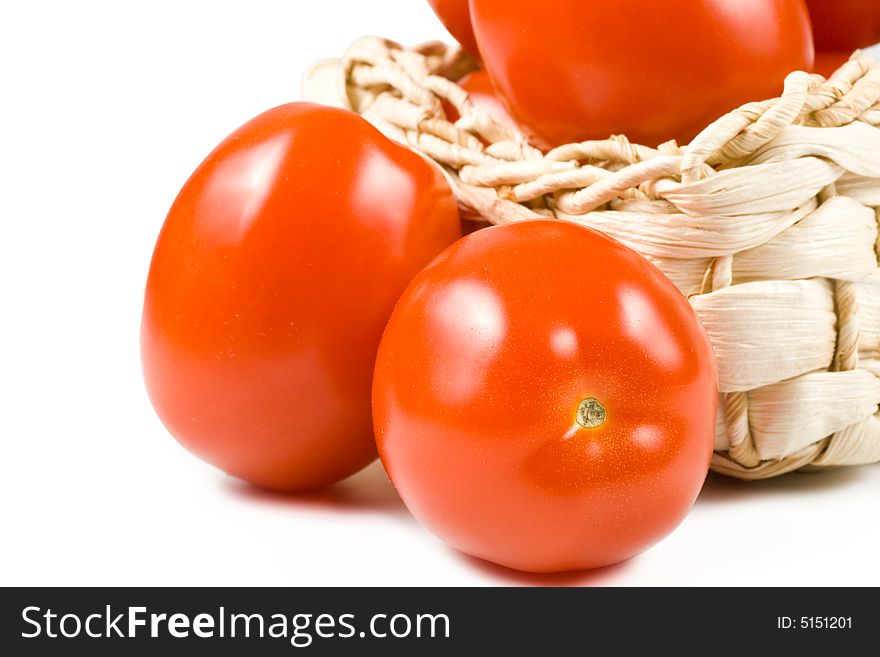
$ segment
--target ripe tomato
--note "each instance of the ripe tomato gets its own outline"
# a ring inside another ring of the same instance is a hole
[[[458,85],[467,92],[474,106],[481,108],[497,121],[516,126],[516,122],[512,118],[491,85],[491,81],[484,70],[477,70],[458,81]],[[445,100],[441,103],[448,120],[454,122],[461,118],[458,112],[452,104]]]
[[[851,54],[856,49],[870,46],[880,42],[880,2],[876,0],[806,0],[813,25],[813,32],[817,51],[841,51]]]
[[[587,139],[603,139],[613,134],[624,134],[634,141],[653,146],[673,137],[685,144],[716,118],[746,102],[773,97],[781,93],[783,78],[794,69],[811,70],[813,54],[809,20],[803,0],[667,0],[660,2],[628,0],[548,0],[537,5],[530,0],[471,0],[471,17],[486,69],[514,118],[537,145],[544,148]]]
[[[492,86],[491,80],[485,70],[480,69],[470,74],[457,83],[468,93],[474,105],[482,108],[491,116],[500,122],[512,125],[516,124],[505,107]]]
[[[641,551],[673,529],[688,512],[706,476],[713,448],[716,404],[716,371],[711,346],[689,305],[667,279],[641,256],[595,231],[570,223],[539,220],[488,228],[461,239],[415,277],[396,306],[381,342],[374,378],[373,407],[376,438],[383,464],[407,506],[422,523],[459,550],[512,568],[545,572],[595,567],[621,561]]]
[[[173,204],[157,242],[147,284],[141,336],[143,366],[150,399],[171,433],[189,450],[232,475],[264,487],[285,490],[307,489],[329,484],[355,472],[376,458],[370,411],[370,389],[374,359],[382,331],[395,302],[412,275],[461,234],[455,200],[440,172],[418,155],[391,142],[356,114],[300,102],[277,107],[251,120],[223,141],[194,172]]]
[[[468,0],[428,0],[434,11],[447,29],[469,54],[478,56],[478,48],[471,23]]]
[[[839,69],[842,65],[848,61],[852,53],[846,52],[818,51],[816,55],[813,71],[827,78]]]

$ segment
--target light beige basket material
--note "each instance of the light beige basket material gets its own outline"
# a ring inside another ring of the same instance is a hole
[[[655,149],[629,143],[624,137],[566,145],[544,154],[528,145],[523,135],[474,106],[454,81],[473,67],[464,54],[436,43],[411,50],[379,38],[364,38],[353,44],[342,59],[319,62],[305,75],[304,98],[357,111],[390,136],[442,165],[463,204],[494,224],[552,216],[600,229],[650,258],[691,301],[713,344],[719,366],[721,394],[713,469],[742,478],[765,478],[801,468],[864,464],[880,461],[880,272],[878,268],[880,197],[880,65],[857,54],[829,79],[797,71],[788,77],[782,98],[748,104],[711,124],[685,148],[670,142]],[[453,124],[445,119],[443,100],[455,107],[461,118]]]

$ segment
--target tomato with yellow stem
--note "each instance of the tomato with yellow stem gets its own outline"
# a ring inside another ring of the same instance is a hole
[[[636,555],[672,530],[690,509],[706,476],[713,449],[717,392],[715,363],[709,341],[688,303],[660,271],[635,252],[593,230],[566,222],[537,220],[488,228],[461,239],[415,277],[398,303],[381,340],[372,390],[375,431],[381,459],[406,505],[421,522],[460,551],[516,569],[545,572],[604,566]]]

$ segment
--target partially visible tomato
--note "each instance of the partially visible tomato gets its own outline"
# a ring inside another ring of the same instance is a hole
[[[373,406],[376,437],[383,464],[407,506],[422,523],[460,551],[516,569],[545,572],[588,568],[614,563],[637,554],[672,530],[690,509],[707,474],[713,448],[717,392],[714,358],[708,339],[686,300],[656,268],[631,250],[597,232],[571,223],[540,220],[487,228],[457,242],[414,278],[395,308],[380,345],[374,380]]]
[[[516,127],[515,123],[501,102],[491,85],[491,82],[484,70],[478,70],[461,79],[458,83],[468,93],[471,100],[474,105],[481,108],[497,121]],[[491,225],[480,215],[466,208],[460,208],[463,233],[468,234]],[[448,120],[455,122],[460,118],[458,112],[452,104],[444,100],[442,104]]]
[[[413,275],[461,234],[455,200],[439,170],[409,150],[391,142],[355,113],[303,103],[279,106],[251,120],[223,141],[194,172],[173,204],[157,241],[147,284],[141,335],[143,367],[149,396],[167,429],[189,450],[232,475],[264,487],[292,491],[324,486],[352,474],[376,458],[370,411],[370,390],[374,360],[380,337],[395,301]]]
[[[666,0],[657,3],[640,0],[548,0],[536,4],[530,0],[471,0],[471,17],[485,67],[512,115],[538,147],[549,148],[565,143],[624,134],[633,141],[653,146],[674,138],[685,144],[716,118],[746,102],[778,96],[787,73],[812,68],[813,50],[808,13],[802,0]]]
[[[497,121],[516,127],[515,122],[492,87],[491,81],[486,72],[481,69],[469,74],[458,81],[458,85],[467,92],[472,103],[486,112]],[[453,122],[457,121],[461,116],[452,104],[445,100],[441,102],[447,119]]]
[[[512,118],[492,86],[491,80],[485,70],[480,69],[470,74],[457,83],[468,93],[474,105],[483,109],[497,121],[516,126],[515,122]]]
[[[852,54],[851,52],[841,52],[819,51],[816,55],[813,71],[822,75],[827,78],[839,69],[843,64],[847,62]]]
[[[880,42],[880,0],[806,0],[812,21],[814,37],[817,51],[842,51],[851,54],[856,49],[871,46]]]
[[[478,56],[479,52],[471,23],[468,0],[427,0],[446,28],[468,53],[474,56]]]

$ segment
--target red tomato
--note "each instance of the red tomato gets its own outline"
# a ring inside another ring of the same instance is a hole
[[[589,568],[618,562],[640,552],[672,530],[690,509],[707,474],[713,448],[716,404],[716,371],[711,346],[688,303],[658,270],[631,250],[588,228],[557,221],[540,220],[488,228],[460,240],[415,277],[394,310],[379,347],[373,389],[374,426],[381,459],[407,506],[422,523],[459,550],[516,569],[544,572]]]
[[[468,0],[428,0],[434,11],[447,29],[466,51],[472,55],[477,56],[479,51],[471,23]]]
[[[478,70],[463,78],[458,84],[467,92],[474,105],[483,109],[497,121],[513,125],[517,125],[505,107],[492,86],[491,80],[485,70]]]
[[[880,43],[880,0],[806,0],[812,21],[815,42],[817,51],[843,51],[851,54],[856,49]]]
[[[487,73],[483,70],[477,70],[461,79],[457,84],[468,93],[470,99],[475,106],[481,108],[497,121],[516,126],[516,124],[493,89]],[[454,122],[461,117],[455,107],[444,99],[442,105],[448,120]]]
[[[829,77],[848,61],[852,53],[848,52],[823,52],[819,51],[816,55],[813,71],[822,75],[827,78]]]
[[[716,118],[746,102],[774,97],[781,93],[783,78],[794,69],[811,70],[813,55],[809,18],[802,0],[665,0],[661,3],[630,0],[548,0],[537,5],[531,0],[471,0],[471,16],[485,66],[511,113],[538,147],[546,148],[587,139],[603,139],[613,134],[626,134],[632,141],[654,146],[673,137],[685,144]]]
[[[175,200],[157,241],[147,284],[141,336],[143,367],[150,398],[169,431],[189,450],[232,475],[264,487],[285,490],[309,489],[335,482],[369,464],[376,456],[371,427],[370,390],[373,364],[380,337],[395,302],[412,275],[460,235],[456,203],[439,170],[414,153],[389,141],[355,113],[302,103],[279,106],[251,120],[223,141],[196,170]]]

